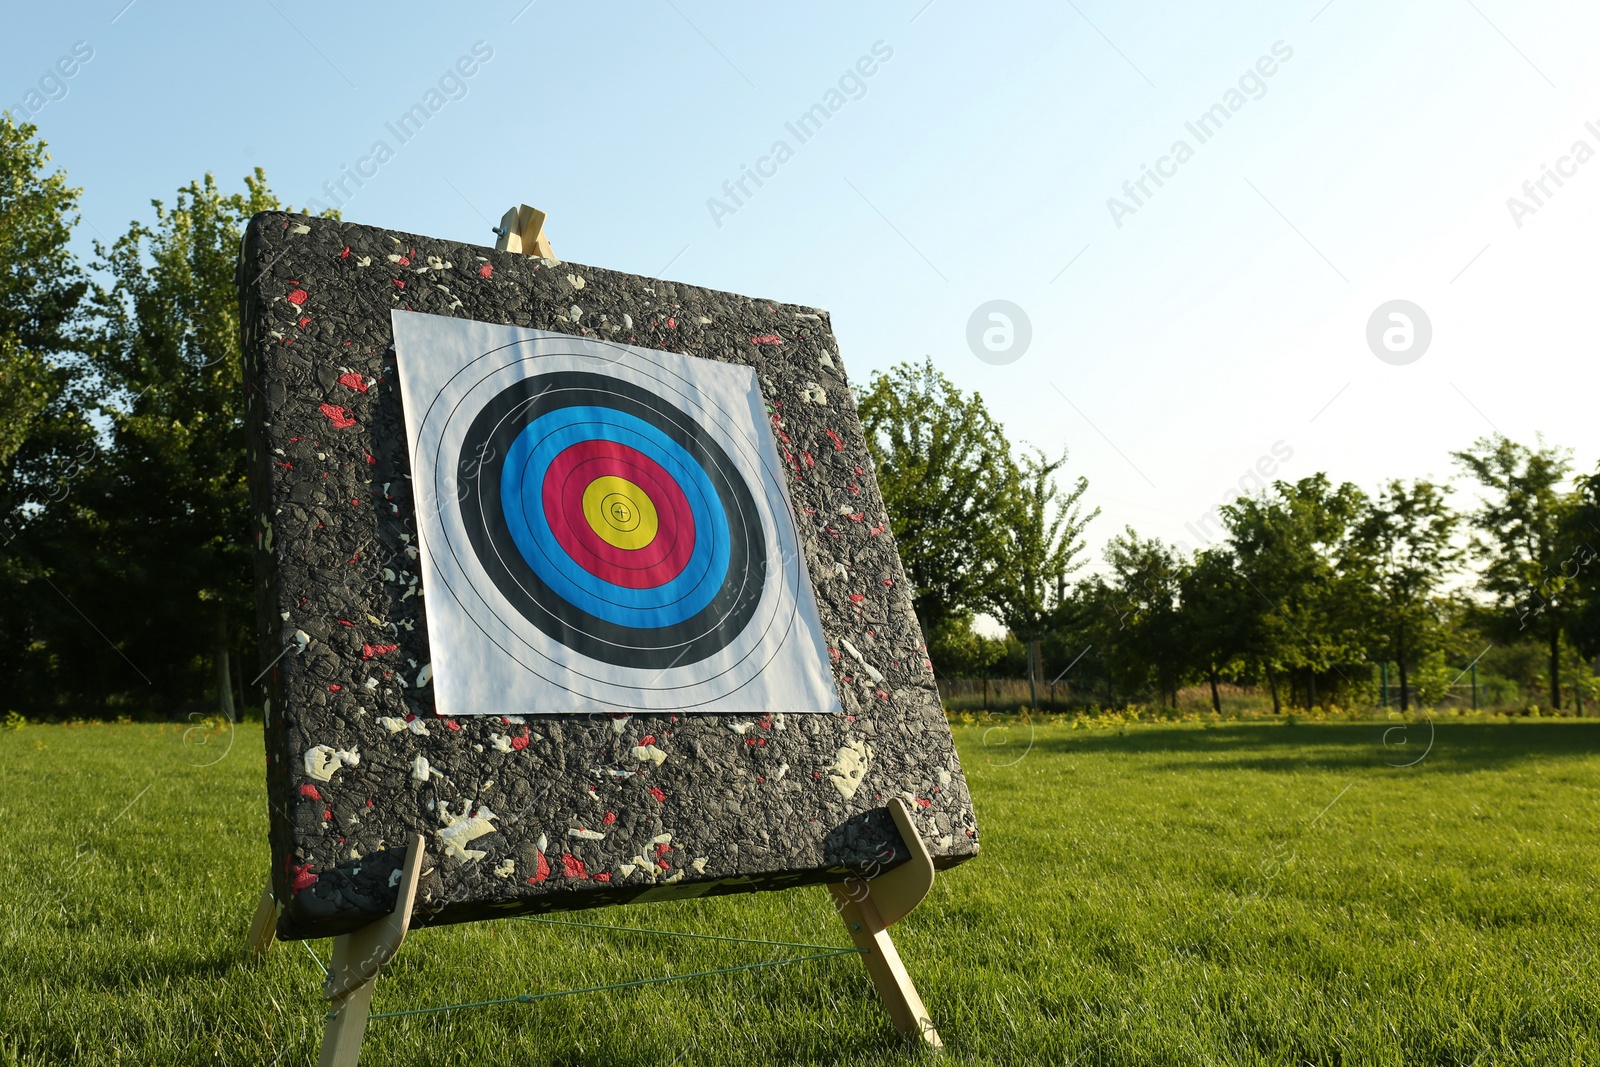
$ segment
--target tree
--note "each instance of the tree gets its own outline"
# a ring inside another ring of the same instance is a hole
[[[82,325],[81,303],[89,285],[69,247],[79,191],[68,186],[62,171],[46,172],[49,156],[34,127],[0,113],[0,678],[5,679],[7,706],[31,709],[51,700],[56,656],[46,639],[60,612],[72,610],[47,583],[51,572],[45,559],[57,542],[53,525],[87,460],[97,453],[98,442],[85,399],[90,389],[75,380],[69,362]],[[70,623],[79,635],[96,639],[75,614]]]
[[[1121,606],[1117,633],[1119,658],[1134,665],[1141,684],[1153,674],[1160,694],[1176,709],[1176,692],[1184,672],[1179,606],[1180,590],[1187,568],[1180,554],[1157,539],[1143,539],[1130,527],[1110,541],[1105,553]]]
[[[1293,483],[1275,482],[1270,492],[1242,498],[1222,507],[1240,577],[1255,599],[1248,613],[1249,637],[1243,651],[1266,672],[1276,711],[1281,708],[1276,676],[1280,670],[1302,679],[1307,706],[1319,706],[1318,678],[1333,674],[1348,682],[1346,668],[1362,662],[1359,612],[1351,609],[1360,602],[1360,591],[1338,567],[1351,526],[1363,507],[1364,495],[1350,482],[1335,487],[1321,472]]]
[[[914,587],[914,606],[925,634],[939,628],[947,619],[983,609],[1004,544],[1004,519],[1013,478],[1010,444],[976,392],[967,397],[927,359],[920,367],[907,363],[874,375],[868,388],[857,393],[858,408],[889,518],[907,575]]]
[[[10,481],[10,463],[41,421],[68,391],[69,379],[57,357],[72,346],[71,334],[88,285],[69,246],[80,191],[68,186],[63,172],[46,173],[49,155],[33,124],[17,124],[8,113],[0,113],[0,468]]]
[[[1083,475],[1065,492],[1056,482],[1055,475],[1067,462],[1067,453],[1053,461],[1037,450],[1024,455],[1010,472],[1004,504],[992,521],[1000,534],[999,550],[988,591],[988,607],[997,619],[1030,647],[1030,686],[1034,683],[1039,667],[1038,642],[1046,630],[1061,621],[1061,612],[1067,601],[1067,578],[1083,565],[1075,559],[1084,548],[1083,530],[1099,513],[1099,509],[1083,515],[1080,501],[1089,486]]]
[[[1442,620],[1439,591],[1463,554],[1454,541],[1460,518],[1447,505],[1444,488],[1421,478],[1408,485],[1399,480],[1390,480],[1377,497],[1367,502],[1352,534],[1348,563],[1368,589],[1373,631],[1380,636],[1373,649],[1385,660],[1393,660],[1398,666],[1401,712],[1409,709],[1408,683],[1410,667],[1435,651]]]
[[[95,293],[97,324],[83,363],[106,391],[100,408],[109,428],[111,453],[95,467],[79,500],[104,528],[95,555],[97,589],[85,589],[83,595],[124,631],[137,634],[133,657],[159,693],[180,693],[198,688],[208,659],[220,708],[234,709],[229,651],[246,643],[251,612],[252,559],[242,415],[243,401],[236,266],[244,225],[254,213],[280,207],[258,168],[242,193],[223,194],[211,175],[180,189],[171,209],[154,200],[155,226],[137,223],[108,247],[97,244],[98,266],[113,282]]]
[[[1495,629],[1506,640],[1528,632],[1539,638],[1548,653],[1550,706],[1559,711],[1561,698],[1560,657],[1562,635],[1575,613],[1578,588],[1569,575],[1572,548],[1568,534],[1577,501],[1559,489],[1571,468],[1566,449],[1545,446],[1541,436],[1533,449],[1498,434],[1480,439],[1467,449],[1451,455],[1486,491],[1472,518],[1476,531],[1474,545],[1483,560],[1479,584],[1502,610]]]
[[[1239,660],[1249,641],[1248,622],[1258,598],[1248,588],[1239,573],[1232,551],[1224,546],[1199,551],[1179,579],[1179,605],[1183,660],[1194,669],[1204,673],[1209,684],[1213,711],[1221,713],[1219,685],[1221,675]]]

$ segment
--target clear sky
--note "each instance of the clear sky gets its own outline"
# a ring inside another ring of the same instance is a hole
[[[1595,64],[1600,8],[1490,0],[979,4],[963,0],[777,5],[674,0],[347,4],[100,0],[13,7],[0,43],[0,106],[28,112],[84,194],[83,246],[151,215],[147,203],[210,170],[230,189],[257,164],[288,203],[334,202],[324,184],[342,181],[345,219],[489,244],[491,222],[520,200],[542,208],[561,258],[829,308],[853,377],[927,355],[964,388],[980,390],[1016,439],[1070,455],[1104,513],[1092,529],[1095,547],[1125,525],[1195,548],[1200,518],[1259,467],[1292,479],[1320,469],[1370,488],[1388,476],[1451,475],[1448,452],[1492,431],[1572,445],[1584,470],[1600,461],[1600,420],[1594,419],[1596,259],[1600,221],[1600,90]],[[1016,304],[1032,327],[1028,349],[1008,364],[978,358],[968,322],[991,299]],[[1428,316],[1432,343],[1383,362],[1368,344],[1368,319],[1389,300],[1409,300]],[[428,115],[398,137],[392,128],[416,104]]]

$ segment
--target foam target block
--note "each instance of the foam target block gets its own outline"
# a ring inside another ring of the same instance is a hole
[[[287,940],[347,933],[390,912],[407,835],[423,833],[428,849],[413,925],[823,883],[891,868],[908,855],[884,803],[902,797],[937,867],[948,868],[978,854],[977,826],[827,314],[815,309],[327,219],[266,212],[250,221],[239,266],[273,885]]]

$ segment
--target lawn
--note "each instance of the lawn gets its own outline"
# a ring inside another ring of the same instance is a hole
[[[1414,724],[1401,735],[1378,723],[956,728],[983,835],[983,857],[941,878],[928,902],[896,928],[896,938],[956,1062],[1118,1064],[1600,1064],[1600,724],[1538,721]],[[200,740],[174,725],[84,725],[0,732],[0,1064],[313,1064],[321,1025],[320,972],[302,944],[277,944],[262,963],[245,962],[239,949],[267,864],[260,728]],[[844,958],[549,1001],[372,1022],[363,1063],[400,1065],[898,1063],[922,1059],[899,1044],[855,960]],[[378,985],[376,1012],[729,966],[783,950],[505,921],[416,932]],[[823,889],[582,913],[583,921],[839,945],[848,943]]]

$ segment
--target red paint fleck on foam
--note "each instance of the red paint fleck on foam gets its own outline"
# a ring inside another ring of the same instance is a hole
[[[589,877],[582,861],[568,852],[562,855],[562,869],[565,877],[575,879],[585,879]]]
[[[461,725],[452,719],[446,719],[444,722],[446,728],[452,731],[461,731]]]
[[[348,260],[351,250],[349,245],[343,247],[341,252],[339,258]]]
[[[546,880],[550,872],[550,868],[547,859],[542,851],[537,854],[536,870],[535,874],[527,879],[528,884],[537,884]]]
[[[603,824],[608,826],[614,823],[617,817],[614,811],[607,811],[604,816],[603,820]]]
[[[493,268],[492,264],[485,263],[480,267],[478,272],[482,278],[488,279],[492,277],[493,272]]]
[[[303,316],[298,320],[297,324],[299,328],[304,329],[313,320],[308,316]]]
[[[676,322],[675,317],[669,317],[666,321],[667,328],[674,329],[676,328]]]
[[[314,884],[319,880],[319,876],[311,871],[312,864],[296,865],[290,857],[286,862],[292,892],[296,894]]]
[[[365,458],[366,462],[370,465],[376,465],[377,461],[370,453],[366,453]]]
[[[323,821],[332,821],[333,815],[331,808],[325,808],[323,815]]]
[[[321,800],[322,798],[316,785],[311,783],[307,783],[300,786],[300,791],[301,795],[317,800]]]
[[[336,692],[341,691],[342,687],[337,684],[331,684],[327,687],[329,692]]]
[[[849,594],[849,600],[854,603],[861,603],[866,597],[862,594]]]
[[[925,809],[931,806],[931,800],[923,797],[916,797],[915,800],[918,806]]]
[[[525,749],[529,743],[529,737],[526,732],[510,739],[510,743],[512,748],[517,751]]]
[[[352,417],[344,407],[322,402],[319,409],[330,421],[335,428],[342,429],[355,425],[356,420]]]
[[[392,280],[395,287],[399,288],[403,290],[405,287],[405,282],[402,280],[397,278]]]
[[[639,745],[642,746],[649,745],[655,743],[656,739],[655,735],[651,734],[652,735],[647,735],[640,740]]]
[[[286,299],[297,307],[303,305],[308,297],[308,293],[303,289],[298,288],[287,294]]]
[[[832,429],[825,430],[827,435],[832,441],[836,451],[843,451],[845,447],[843,442],[839,435]]]
[[[354,372],[347,372],[339,376],[338,382],[347,387],[363,393],[368,392],[368,385],[365,379],[361,374]]]
[[[363,659],[370,659],[377,655],[387,654],[398,650],[398,644],[375,645],[371,644],[364,644],[362,654]]]
[[[750,340],[752,344],[761,345],[782,345],[782,339],[777,335],[771,334],[754,337]]]
[[[610,872],[603,872],[595,875],[593,880],[603,883],[610,883],[612,876]]]
[[[894,584],[893,580],[889,579],[882,579],[881,584],[885,587],[892,587]]]
[[[666,798],[665,793],[658,787],[651,787],[647,790],[659,803],[664,803]]]
[[[869,529],[869,536],[876,537],[885,531],[885,523],[881,523],[877,526]]]

